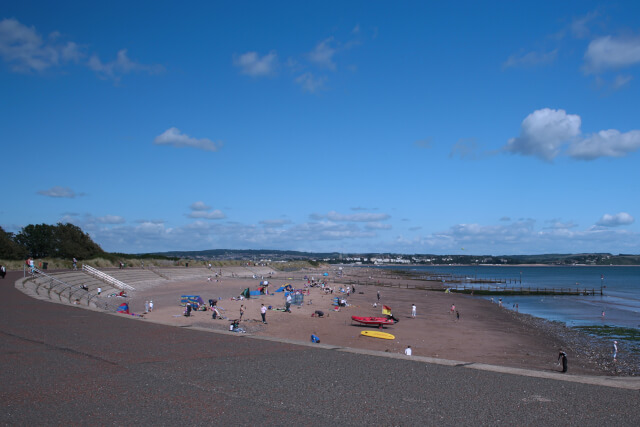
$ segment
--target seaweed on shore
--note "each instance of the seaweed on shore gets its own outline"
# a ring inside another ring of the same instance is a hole
[[[601,326],[597,326],[576,326],[575,328],[580,330],[588,334],[596,336],[627,341],[635,341],[640,342],[640,330],[633,328],[617,327],[605,325]]]

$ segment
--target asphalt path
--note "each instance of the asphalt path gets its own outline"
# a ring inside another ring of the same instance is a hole
[[[632,388],[593,384],[550,372],[550,378],[495,371],[490,367],[471,369],[463,364],[429,363],[419,359],[321,346],[300,345],[227,333],[214,333],[188,328],[178,328],[31,298],[16,289],[14,284],[23,274],[11,272],[0,283],[0,423],[7,425],[179,425],[407,425],[598,425],[640,425],[639,390]]]

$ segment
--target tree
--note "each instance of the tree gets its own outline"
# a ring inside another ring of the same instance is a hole
[[[0,226],[0,259],[14,260],[18,259],[22,259],[26,258],[27,254],[26,250],[15,241],[15,237],[13,233],[7,232]]]
[[[35,258],[41,258],[54,255],[54,227],[46,224],[40,224],[38,225],[30,225],[23,227],[14,240],[25,249],[29,255]]]
[[[85,233],[77,226],[67,223],[65,224],[59,223],[55,226],[45,224],[33,225],[29,225],[23,228],[15,238],[16,242],[23,247],[27,254],[36,258],[41,258],[48,257],[69,259],[74,257],[82,259],[87,259],[103,253],[103,250]]]
[[[74,257],[82,259],[88,259],[103,253],[101,247],[92,240],[88,234],[83,232],[80,227],[74,225],[69,223],[64,224],[58,223],[54,231],[55,243],[56,257],[69,259]]]

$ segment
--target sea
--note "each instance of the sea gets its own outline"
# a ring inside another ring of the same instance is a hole
[[[491,300],[497,304],[501,298],[503,307],[549,320],[561,322],[569,326],[607,326],[640,329],[640,266],[497,266],[479,265],[477,266],[433,266],[381,267],[408,271],[429,277],[438,277],[446,287],[465,286],[487,289],[487,286],[509,287],[595,289],[595,294],[562,296],[483,296],[475,297]],[[481,279],[486,280],[504,281],[507,283],[470,283]],[[451,280],[450,286],[447,285],[447,277]],[[464,283],[454,283],[461,279]]]

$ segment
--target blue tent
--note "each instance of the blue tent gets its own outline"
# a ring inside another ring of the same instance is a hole
[[[184,306],[189,303],[191,304],[202,305],[204,304],[204,300],[198,295],[182,295],[181,298],[181,305]]]

